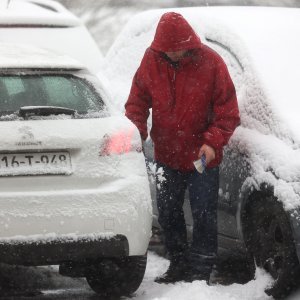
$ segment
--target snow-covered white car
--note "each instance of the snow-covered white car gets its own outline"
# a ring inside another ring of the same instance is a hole
[[[0,262],[9,264],[36,265],[58,264],[62,275],[86,277],[89,284],[99,295],[128,295],[136,290],[142,281],[146,265],[146,253],[151,233],[152,213],[151,200],[145,162],[138,131],[125,116],[116,113],[106,93],[97,77],[88,72],[80,63],[64,55],[59,55],[42,49],[22,45],[0,44],[0,225]]]
[[[197,32],[203,42],[214,49],[224,58],[236,86],[241,114],[241,125],[235,132],[225,152],[225,157],[221,167],[218,216],[219,254],[224,257],[254,258],[257,265],[266,269],[274,277],[274,283],[266,292],[278,298],[290,292],[291,288],[299,284],[300,232],[300,148],[299,120],[300,108],[299,102],[300,52],[300,9],[287,8],[247,7],[194,7],[173,9],[185,17]],[[145,50],[151,44],[159,18],[167,10],[155,10],[142,13],[131,19],[108,52],[104,69],[108,78],[114,80],[115,86],[113,96],[118,102],[119,109],[122,109],[127,99],[133,76],[139,65]],[[146,154],[151,163],[153,156],[151,140],[147,140]],[[190,212],[186,211],[187,225],[192,226],[192,218]],[[155,187],[152,186],[153,198],[155,202]],[[152,225],[158,226],[156,217]],[[155,216],[157,211],[154,203]]]
[[[72,57],[84,64],[89,70],[95,73],[100,71],[103,58],[104,57],[82,21],[73,14],[58,2],[50,0],[17,0],[9,1],[4,0],[0,2],[0,42],[20,43],[44,48],[62,53]]]

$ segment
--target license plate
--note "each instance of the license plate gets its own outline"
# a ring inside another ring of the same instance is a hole
[[[0,153],[0,176],[7,176],[30,175],[37,175],[54,174],[58,175],[63,174],[71,174],[71,161],[69,152],[65,151],[60,152],[45,152],[23,153]]]

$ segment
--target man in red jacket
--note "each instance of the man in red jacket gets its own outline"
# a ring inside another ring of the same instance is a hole
[[[147,119],[149,115],[149,109],[152,108],[152,126],[150,134],[154,144],[155,159],[158,167],[163,168],[163,180],[157,180],[157,203],[159,214],[159,222],[164,232],[166,247],[170,256],[170,266],[166,273],[156,279],[157,283],[166,283],[178,281],[208,280],[217,255],[217,208],[219,181],[219,165],[222,159],[223,148],[227,143],[240,121],[235,89],[224,61],[214,50],[203,44],[188,22],[179,14],[171,12],[163,15],[159,22],[154,39],[150,47],[146,51],[139,67],[134,77],[129,97],[125,106],[126,110],[126,116],[137,126],[144,141],[147,137]],[[190,203],[193,217],[193,237],[192,244],[188,248],[186,228],[183,211],[184,193],[189,190]],[[201,158],[206,158],[206,170],[200,174],[195,168],[193,162]]]

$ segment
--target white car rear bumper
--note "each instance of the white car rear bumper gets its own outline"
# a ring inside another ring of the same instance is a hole
[[[69,191],[37,192],[0,193],[0,245],[41,244],[49,244],[59,242],[75,242],[81,240],[95,240],[112,239],[119,235],[127,239],[129,248],[128,255],[142,255],[146,252],[151,233],[152,215],[151,202],[148,183],[145,179],[142,184],[132,184],[127,178],[105,184],[96,189],[85,189]]]

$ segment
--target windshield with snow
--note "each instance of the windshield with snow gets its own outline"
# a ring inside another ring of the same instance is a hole
[[[5,119],[9,116],[18,114],[20,108],[25,106],[36,107],[62,107],[74,110],[77,117],[99,117],[104,110],[105,106],[101,97],[96,91],[93,86],[83,79],[70,74],[28,74],[21,73],[17,74],[0,74],[0,113],[1,119]]]

